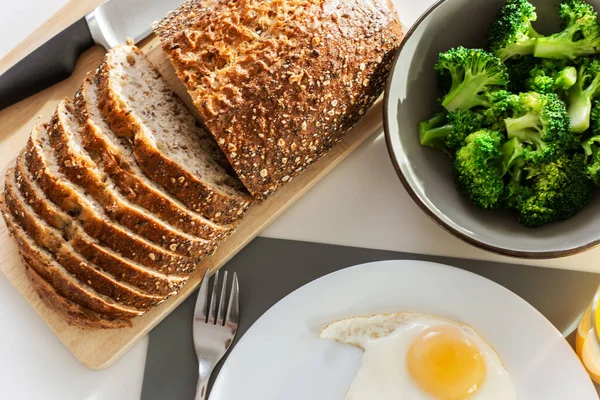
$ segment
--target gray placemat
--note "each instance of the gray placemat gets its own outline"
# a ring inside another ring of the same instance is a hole
[[[438,262],[466,269],[495,281],[513,291],[534,306],[543,314],[564,334],[571,332],[582,312],[591,300],[596,289],[600,283],[600,275],[587,273],[439,257],[283,240],[257,238],[224,267],[228,270],[237,272],[240,280],[241,296],[241,320],[234,346],[252,324],[274,304],[291,292],[309,282],[331,272],[354,265],[374,261],[394,259],[414,259]],[[142,393],[142,400],[176,400],[193,399],[197,377],[197,364],[192,342],[191,328],[193,311],[196,295],[193,295],[151,332]]]

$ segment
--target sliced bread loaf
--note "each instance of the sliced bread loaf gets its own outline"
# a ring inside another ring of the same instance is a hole
[[[6,177],[5,194],[9,207],[25,231],[39,245],[50,251],[56,260],[71,274],[81,282],[85,282],[100,294],[107,296],[119,303],[146,311],[163,301],[165,296],[152,295],[132,285],[121,281],[105,271],[100,267],[90,262],[81,256],[61,234],[62,232],[40,219],[19,190],[14,171],[8,170]],[[45,245],[49,240],[52,245],[49,247]]]
[[[25,154],[26,163],[31,174],[47,197],[65,211],[79,220],[86,232],[106,246],[127,258],[135,261],[164,274],[175,275],[185,277],[192,272],[196,264],[195,260],[162,248],[124,227],[117,224],[105,215],[102,206],[87,195],[82,188],[74,184],[59,171],[59,166],[49,141],[47,130],[38,125],[32,132],[28,141]]]
[[[55,289],[38,274],[34,269],[29,266],[27,261],[23,259],[26,269],[26,273],[34,288],[40,297],[42,301],[47,307],[55,312],[70,325],[86,329],[113,329],[126,328],[131,326],[131,320],[116,320],[108,319],[90,310],[80,306],[57,293]],[[19,238],[15,237],[18,243]]]
[[[7,192],[7,197],[3,196],[0,200],[0,207],[8,228],[19,244],[19,253],[27,263],[31,267],[55,289],[57,293],[79,305],[109,318],[120,319],[129,319],[144,314],[141,310],[119,304],[108,297],[100,294],[86,284],[79,281],[52,257],[51,253],[40,246],[35,241],[24,229],[19,222],[24,221],[29,217],[12,202],[14,198]],[[35,229],[28,226],[27,229]]]
[[[57,262],[63,266],[65,270],[80,282],[86,284],[94,290],[118,303],[136,308],[142,311],[146,311],[163,301],[165,297],[147,294],[135,287],[119,281],[99,267],[86,260],[77,253],[69,243],[62,238],[60,231],[39,219],[32,208],[28,205],[17,187],[14,171],[10,169],[6,175],[5,197],[8,207],[17,221],[30,238],[38,245],[49,251]]]
[[[59,230],[63,238],[67,239],[74,252],[81,254],[84,258],[121,281],[138,288],[149,294],[164,298],[175,293],[185,282],[188,278],[162,274],[133,261],[124,258],[115,252],[103,246],[94,239],[84,232],[78,220],[65,213],[47,198],[43,192],[33,180],[24,162],[24,152],[18,157],[15,169],[15,183],[28,206],[32,208],[36,215],[50,226]]]
[[[55,113],[52,118],[49,130],[49,142],[54,149],[59,169],[65,176],[85,190],[88,195],[102,205],[107,216],[113,220],[130,229],[137,234],[165,248],[180,254],[198,259],[213,252],[214,246],[208,241],[189,234],[162,221],[143,208],[125,198],[116,187],[110,176],[96,165],[83,146],[79,132],[79,123],[73,113],[73,106],[69,101],[63,100],[59,104]]]
[[[205,130],[197,126],[193,116],[158,72],[135,46],[128,44],[117,46],[109,51],[99,70],[98,83],[101,93],[99,105],[112,128],[119,135],[133,140],[134,155],[140,166],[150,178],[164,187],[190,208],[217,223],[228,224],[238,220],[252,201],[241,182],[223,168],[226,163],[222,153]]]
[[[255,0],[233,1],[211,0],[188,0],[162,20],[155,28],[164,50],[199,111],[205,125],[214,136],[242,181],[255,198],[265,197],[293,178],[328,151],[364,114],[382,92],[392,59],[403,38],[403,30],[391,0]]]
[[[200,214],[188,209],[185,205],[147,177],[137,164],[133,154],[133,150],[129,140],[116,135],[104,120],[97,103],[98,99],[98,88],[94,81],[95,74],[89,74],[84,81],[80,89],[75,96],[75,110],[82,127],[80,131],[83,145],[96,164],[102,168],[111,178],[121,191],[129,200],[138,204],[168,223],[184,231],[204,239],[218,241],[233,231],[233,226],[219,225],[205,218]]]

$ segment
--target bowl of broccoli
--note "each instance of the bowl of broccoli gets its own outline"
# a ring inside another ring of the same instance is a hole
[[[600,0],[490,0],[486,1],[442,0],[426,12],[409,31],[392,67],[385,96],[384,125],[389,152],[399,177],[415,202],[445,229],[476,246],[502,254],[524,258],[552,258],[572,255],[600,244],[600,22]]]

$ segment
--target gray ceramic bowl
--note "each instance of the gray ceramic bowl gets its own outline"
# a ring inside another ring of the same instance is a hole
[[[420,146],[417,124],[433,115],[435,111],[435,100],[438,96],[434,68],[438,53],[459,45],[470,47],[481,47],[488,27],[498,9],[504,4],[504,0],[443,0],[437,3],[422,16],[409,31],[395,61],[387,85],[384,109],[384,126],[390,155],[399,176],[414,201],[431,217],[443,227],[458,237],[481,248],[502,254],[524,258],[552,258],[570,255],[592,248],[600,243],[600,196],[596,195],[591,204],[576,216],[568,220],[533,229],[526,228],[517,223],[514,215],[506,211],[488,211],[477,208],[458,192],[451,177],[451,164],[449,158],[441,152]],[[559,20],[555,8],[559,0],[532,0],[538,8],[538,22],[536,28],[542,33],[550,33],[558,31]],[[592,4],[600,11],[600,0],[592,0]]]

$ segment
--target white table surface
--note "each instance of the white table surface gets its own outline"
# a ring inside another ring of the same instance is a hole
[[[479,250],[455,238],[435,224],[412,201],[398,179],[390,162],[382,134],[371,138],[264,232],[262,236],[399,251],[508,262],[516,261]],[[148,339],[141,341],[124,357],[112,367],[102,371],[90,371],[80,365],[7,281],[0,277],[0,321],[4,321],[0,334],[0,386],[3,398],[26,399],[67,399],[114,400],[139,398]],[[8,52],[64,4],[67,0],[0,0],[0,58]],[[600,256],[600,249],[561,260],[518,262],[542,266],[593,271],[600,271],[596,258]],[[410,25],[435,0],[405,1],[398,7],[405,25]]]

